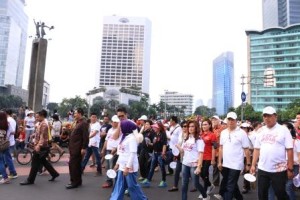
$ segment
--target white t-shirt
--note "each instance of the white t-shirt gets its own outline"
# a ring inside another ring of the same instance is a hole
[[[14,135],[10,135],[11,134],[10,133],[14,132],[15,135],[16,133],[16,122],[13,118],[9,116],[7,119],[9,124],[9,130],[10,128],[9,133],[9,135],[6,135],[9,136],[10,146],[16,145],[15,144],[15,140]]]
[[[203,140],[201,139],[195,140],[195,138],[194,137],[190,137],[185,141],[184,141],[181,147],[183,148],[184,152],[182,164],[183,164],[190,167],[196,167],[198,162],[200,152],[204,152],[204,147],[205,145]]]
[[[284,126],[277,124],[271,128],[269,128],[266,126],[262,127],[261,133],[257,136],[254,148],[260,149],[260,153],[258,165],[258,169],[268,172],[281,172],[286,170],[287,168],[286,153],[286,149],[293,149],[293,140],[289,130]]]
[[[100,139],[100,130],[101,126],[99,122],[94,122],[96,123],[91,123],[90,126],[90,134],[94,133],[95,131],[97,132],[96,135],[89,139],[89,143],[88,145],[89,147],[93,146],[95,147],[99,147]]]
[[[62,125],[60,121],[53,121],[51,132],[52,137],[55,137],[60,136],[61,127]]]
[[[230,132],[228,128],[223,130],[221,133],[220,140],[220,145],[223,146],[223,167],[226,167],[231,169],[240,170],[244,169],[244,150],[245,148],[249,148],[249,140],[247,135],[245,131],[238,127],[234,130]]]
[[[120,142],[122,135],[120,134],[119,138],[117,140],[113,139],[113,135],[116,130],[116,129],[112,127],[113,128],[110,128],[107,134],[105,139],[107,142],[106,150],[112,150],[116,148],[117,148],[117,147]]]
[[[34,130],[35,126],[34,128],[35,124],[35,118],[33,117],[25,117],[25,119],[24,119],[26,122],[25,126],[25,130]]]
[[[294,156],[294,163],[295,165],[299,165],[300,163],[299,162],[298,155],[300,152],[300,140],[299,139],[295,139],[294,142],[294,150],[293,148]]]
[[[178,123],[176,126],[172,126],[170,129],[170,131],[169,131],[167,136],[168,136],[169,139],[170,137],[169,145],[171,146],[175,146],[173,145],[179,144],[179,140],[182,136],[182,129]]]
[[[138,159],[137,154],[137,147],[138,145],[135,136],[132,134],[129,135],[124,138],[124,139],[118,146],[117,152],[119,156],[117,162],[118,165],[119,163],[119,170],[124,171],[124,170],[126,167],[130,168],[129,172],[137,172],[139,167]],[[132,155],[134,155],[133,159],[130,159],[131,154]]]

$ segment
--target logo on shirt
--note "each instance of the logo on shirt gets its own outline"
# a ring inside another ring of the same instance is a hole
[[[195,143],[191,144],[192,143],[184,143],[183,145],[183,149],[186,151],[192,151],[193,147],[194,147]]]
[[[125,146],[121,144],[119,144],[118,151],[121,153],[125,152]]]
[[[269,134],[265,134],[267,135],[263,135],[261,142],[264,143],[274,144],[276,141],[276,139],[277,135]]]

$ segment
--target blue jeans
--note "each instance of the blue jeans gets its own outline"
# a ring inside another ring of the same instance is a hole
[[[159,152],[154,152],[152,157],[150,170],[147,178],[150,182],[151,181],[154,173],[155,167],[156,167],[158,163],[159,164],[162,174],[162,181],[164,181],[165,183],[166,179],[165,162],[163,158],[162,157],[161,152],[157,153]]]
[[[97,171],[101,173],[102,171],[101,160],[99,152],[99,148],[97,147],[92,146],[87,148],[86,153],[83,160],[81,164],[82,170],[83,172],[84,170],[84,169],[88,162],[90,157],[92,154],[92,152],[95,156],[97,167]]]
[[[237,170],[224,167],[223,168],[221,172],[223,178],[221,182],[221,187],[220,192],[221,190],[223,194],[220,194],[223,196],[223,200],[232,200],[234,196],[237,200],[243,200],[243,197],[240,192],[238,184],[238,180],[240,175],[241,170]]]
[[[137,182],[136,180],[137,178],[137,174],[136,172],[132,173],[130,173],[126,176],[123,175],[123,171],[119,170],[118,169],[117,174],[116,181],[111,195],[110,200],[123,200],[124,198],[124,193],[126,188],[128,189],[130,196],[131,199],[134,200],[147,200],[147,198],[141,189],[141,188]]]
[[[189,179],[191,177],[193,184],[194,182],[194,187],[200,192],[203,197],[204,198],[208,197],[207,196],[206,192],[202,186],[199,181],[199,175],[197,175],[193,172],[196,170],[196,167],[190,167],[183,164],[182,165],[182,200],[187,200],[187,193],[188,189]]]
[[[294,189],[293,191],[294,184],[293,186],[293,181],[292,179],[288,179],[287,183],[286,184],[286,191],[289,197],[289,200],[296,200],[296,197]],[[294,165],[293,168],[293,175],[296,176],[299,172],[299,165]]]
[[[4,161],[5,163],[8,167],[9,171],[11,175],[15,175],[17,174],[15,169],[11,154],[10,149],[7,150],[3,152],[4,156]]]
[[[4,157],[6,156],[4,156],[5,152],[9,152],[9,149],[5,150],[4,152],[0,152],[0,173],[5,180],[6,178],[7,180],[8,176],[6,172]]]

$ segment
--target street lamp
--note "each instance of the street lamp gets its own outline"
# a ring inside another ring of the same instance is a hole
[[[242,84],[242,92],[241,97],[242,101],[241,112],[241,119],[243,122],[244,106],[244,105],[246,98],[244,91],[244,85],[247,84],[251,84],[254,79],[256,83],[252,83],[256,85],[255,96],[255,109],[257,109],[258,103],[258,87],[259,83],[258,82],[259,80],[262,81],[263,85],[263,87],[275,87],[276,85],[275,70],[272,68],[268,68],[264,71],[264,75],[262,76],[246,76],[242,75],[241,77],[242,81],[241,86]],[[251,92],[250,90],[250,94],[251,96]],[[246,78],[246,83],[245,81]]]
[[[166,102],[167,100],[167,94],[168,90],[164,90],[165,94],[165,98],[164,111],[164,119],[167,119],[167,113],[166,115],[167,110],[166,108],[168,106],[166,104],[168,103]]]

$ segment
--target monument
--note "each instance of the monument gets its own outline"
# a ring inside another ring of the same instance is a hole
[[[47,49],[47,39],[44,38],[45,34],[46,36],[45,28],[48,28],[50,30],[55,28],[52,26],[50,27],[46,26],[44,22],[36,22],[34,19],[34,23],[36,28],[36,36],[33,41],[32,44],[31,61],[30,65],[30,69],[28,89],[28,106],[32,108],[32,110],[37,111],[42,110],[43,91],[44,79],[46,59]]]

